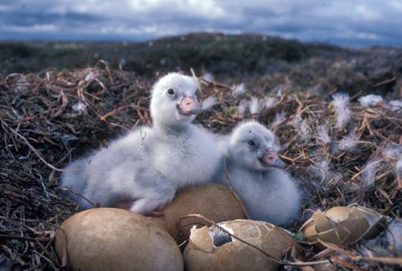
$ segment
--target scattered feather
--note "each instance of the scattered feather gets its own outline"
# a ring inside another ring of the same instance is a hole
[[[271,125],[272,127],[273,128],[274,128],[281,124],[285,121],[286,117],[286,113],[285,112],[281,112],[277,114],[276,115],[274,119],[274,120]]]
[[[276,96],[280,97],[283,96],[283,90],[282,86],[278,88],[276,92]]]
[[[307,142],[311,137],[311,129],[306,120],[303,120],[303,119],[300,114],[298,114],[294,116],[292,120],[288,122],[288,124],[293,126],[297,131],[297,136],[299,141],[302,142]]]
[[[338,142],[338,150],[341,151],[351,151],[355,149],[356,145],[356,140],[357,136],[355,128],[354,130],[344,137]]]
[[[300,115],[298,114],[296,115],[287,123],[297,129],[299,129],[300,125],[301,125],[302,119]]]
[[[242,100],[239,102],[238,109],[238,113],[241,115],[243,115],[245,112],[248,106],[248,102],[246,100]]]
[[[207,72],[205,72],[202,77],[203,79],[207,81],[212,82],[214,81],[214,77],[211,73]]]
[[[264,101],[264,105],[265,109],[268,109],[273,108],[277,106],[277,102],[275,98],[271,97],[267,97]]]
[[[350,118],[351,113],[349,108],[350,98],[348,94],[337,94],[333,95],[333,100],[331,103],[334,108],[336,117],[336,128],[339,129],[343,128],[350,120],[351,116]]]
[[[330,163],[329,159],[318,159],[320,160],[316,162],[315,161],[314,166],[316,170],[316,174],[322,178],[323,179],[325,179],[328,175],[329,177],[329,167]]]
[[[320,186],[321,187],[322,185],[322,188],[327,187],[325,188],[332,187],[338,184],[339,181],[343,178],[342,174],[333,170],[331,170],[331,162],[330,158],[326,155],[324,153],[320,152],[314,157],[314,161],[313,165],[311,169],[312,175],[319,180]]]
[[[87,105],[84,103],[80,101],[78,102],[72,106],[73,111],[79,114],[79,115],[84,114],[87,112]]]
[[[396,161],[395,168],[395,172],[396,176],[397,186],[399,189],[402,188],[402,158],[402,154],[397,162]]]
[[[402,110],[402,100],[391,100],[389,103],[390,108],[393,112],[394,111]]]
[[[233,92],[232,92],[234,96],[239,96],[244,94],[248,91],[244,84],[245,83],[242,83],[238,85],[234,85],[232,89],[233,89]]]
[[[389,224],[387,229],[386,236],[390,246],[390,248],[400,253],[402,253],[402,221],[398,219],[396,219]]]
[[[402,174],[402,155],[395,165],[395,168],[398,173]]]
[[[359,103],[364,107],[374,106],[382,102],[383,102],[383,97],[379,95],[369,94],[370,95],[363,96],[358,99]]]
[[[299,127],[298,137],[301,142],[307,142],[310,138],[310,132],[311,128],[308,125],[306,120],[302,120]]]
[[[124,70],[124,69],[127,64],[127,60],[125,58],[121,58],[118,64],[118,66],[120,70]]]
[[[323,143],[328,144],[331,142],[331,138],[329,137],[328,130],[324,125],[321,125],[317,126],[317,131],[318,139],[323,142]]]
[[[371,187],[375,182],[376,173],[377,174],[381,167],[381,160],[375,159],[377,160],[369,160],[363,169],[363,171],[360,184],[361,184],[362,187],[367,188]]]
[[[14,86],[13,90],[18,93],[24,92],[29,90],[32,86],[30,81],[27,76],[22,75],[18,74],[11,74],[14,75],[18,78],[17,79]],[[11,75],[8,76],[11,77]]]
[[[95,78],[95,76],[93,72],[89,72],[85,77],[85,79],[84,79],[87,83],[91,83]]]
[[[402,146],[398,144],[394,143],[389,143],[382,147],[382,154],[385,159],[390,160],[395,160],[400,158],[401,156],[402,158]]]
[[[256,114],[260,112],[260,102],[257,97],[252,97],[250,102],[249,105],[249,109],[251,114]]]
[[[211,109],[212,107],[218,103],[218,101],[216,97],[214,96],[210,96],[206,98],[202,103],[202,109],[207,110]]]

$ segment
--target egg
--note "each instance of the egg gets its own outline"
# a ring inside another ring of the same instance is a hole
[[[269,223],[261,221],[247,220],[242,219],[218,223],[218,225],[235,236],[248,243],[247,244],[233,237],[226,232],[215,226],[199,228],[200,229],[192,228],[189,243],[186,247],[183,254],[185,266],[186,270],[193,271],[213,270],[217,271],[224,270],[278,270],[279,264],[263,253],[250,245],[251,244],[273,257],[280,260],[282,255],[289,249],[297,243],[286,230]]]
[[[181,217],[191,214],[199,214],[215,222],[246,218],[240,203],[230,190],[222,185],[212,184],[195,187],[192,187],[185,189],[178,194],[171,204],[168,205],[164,212],[164,217],[154,218],[155,221],[166,228],[169,233],[180,243],[188,238],[190,234],[190,230],[193,225],[211,225],[207,221],[201,218],[194,217],[190,217],[180,220]]]
[[[56,232],[56,251],[63,265],[72,270],[173,270],[183,270],[183,261],[181,253],[176,243],[168,233],[162,228],[149,219],[142,216],[123,209],[107,208],[98,208],[84,211],[76,214],[67,219]]]

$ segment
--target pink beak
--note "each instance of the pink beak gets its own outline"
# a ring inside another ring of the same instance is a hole
[[[276,152],[269,151],[265,153],[262,159],[264,163],[268,166],[280,168],[284,168],[286,164],[281,160]]]
[[[204,111],[199,107],[199,106],[198,102],[192,97],[185,97],[184,96],[178,105],[179,112],[184,115],[187,115],[198,114]]]

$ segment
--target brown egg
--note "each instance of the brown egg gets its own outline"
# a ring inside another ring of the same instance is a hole
[[[110,208],[98,208],[81,212],[70,217],[61,225],[56,234],[56,251],[62,263],[70,270],[174,270],[183,270],[183,261],[181,253],[176,243],[168,233],[149,219],[126,210]]]
[[[154,218],[153,220],[163,225],[172,236],[180,243],[189,237],[191,227],[194,225],[210,225],[203,219],[194,217],[183,219],[181,225],[179,225],[180,218],[189,214],[200,214],[203,216],[216,222],[245,218],[244,213],[239,202],[229,189],[224,186],[215,184],[210,184],[208,185],[188,188],[179,193],[173,201],[164,211],[164,217]]]
[[[224,270],[268,270],[277,270],[279,264],[266,255],[249,245],[229,235],[215,226],[205,227],[198,229],[192,228],[189,243],[186,247],[183,254],[186,270],[192,271],[213,270],[217,271]],[[232,234],[264,251],[266,253],[279,260],[284,253],[296,243],[289,233],[283,229],[267,222],[248,220],[234,220],[217,224]]]

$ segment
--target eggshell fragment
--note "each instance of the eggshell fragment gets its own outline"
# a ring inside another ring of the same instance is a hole
[[[56,251],[63,264],[70,270],[171,270],[183,270],[183,261],[181,253],[176,243],[168,233],[149,219],[126,210],[110,208],[98,208],[81,212],[72,216],[65,221],[56,232]]]
[[[190,214],[199,214],[215,222],[246,218],[245,215],[239,202],[229,189],[222,185],[212,184],[202,186],[188,188],[179,193],[170,205],[168,205],[164,212],[164,216],[159,218],[153,218],[154,221],[164,226],[167,230],[179,243],[187,239],[190,234],[190,230],[193,225],[204,225],[207,223],[203,218],[191,217],[181,220],[181,224],[179,226],[180,218]]]
[[[198,229],[192,228],[189,243],[184,251],[185,268],[192,271],[211,270],[277,270],[279,264],[260,251],[241,241],[222,232],[216,232],[216,226],[204,227]],[[255,246],[277,259],[281,259],[282,254],[297,243],[286,230],[266,222],[240,219],[217,224],[222,227],[234,235]]]
[[[364,238],[372,238],[385,226],[386,220],[384,216],[371,209],[360,206],[352,206],[346,207],[336,206],[323,213],[320,211],[316,211],[309,220],[308,219],[300,229],[305,239],[312,242],[319,240],[340,245],[346,245],[354,243]]]

